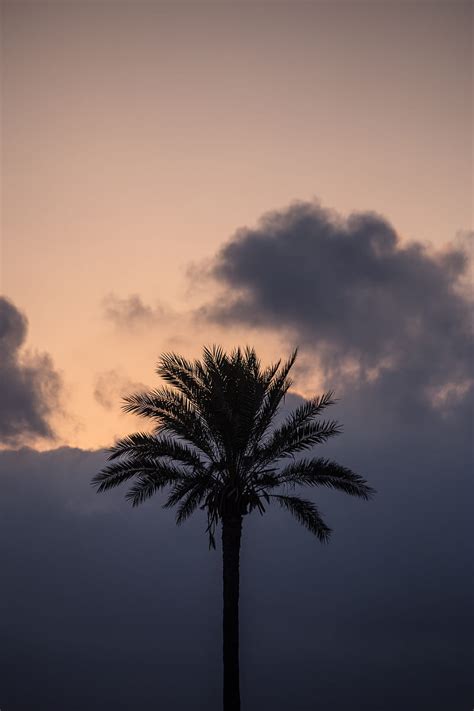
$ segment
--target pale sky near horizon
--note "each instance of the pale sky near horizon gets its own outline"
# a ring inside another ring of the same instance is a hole
[[[200,291],[186,274],[190,266],[206,263],[240,226],[254,225],[264,212],[314,198],[345,216],[354,211],[376,211],[389,220],[404,241],[417,240],[440,249],[472,226],[472,4],[453,2],[348,2],[278,3],[42,2],[2,2],[2,176],[1,292],[29,317],[29,347],[50,353],[65,382],[67,417],[58,419],[59,442],[89,447],[108,444],[114,435],[135,426],[93,399],[98,376],[110,370],[135,383],[154,384],[153,369],[157,354],[169,347],[195,356],[203,343],[218,340],[228,345],[245,340],[248,330],[195,327],[189,313],[213,291],[211,285]],[[105,316],[104,301],[111,293],[121,300],[137,293],[145,305],[164,310],[146,329],[119,332]],[[287,345],[276,335],[248,335],[267,358],[276,358]]]

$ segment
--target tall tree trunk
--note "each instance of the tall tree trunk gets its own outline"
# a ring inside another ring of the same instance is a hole
[[[224,711],[240,711],[239,658],[239,564],[242,522],[242,515],[236,515],[223,518],[222,525],[223,579],[223,654],[224,672],[223,705]]]

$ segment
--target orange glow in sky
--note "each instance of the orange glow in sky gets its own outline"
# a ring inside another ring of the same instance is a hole
[[[129,385],[155,385],[154,364],[162,349],[198,355],[203,343],[220,342],[225,346],[251,341],[265,358],[273,359],[292,348],[280,335],[198,324],[192,313],[216,287],[189,277],[189,269],[205,266],[240,226],[253,225],[264,212],[314,197],[345,216],[354,210],[380,212],[395,226],[402,240],[417,240],[439,249],[469,227],[472,219],[472,43],[468,5],[443,2],[342,2],[288,3],[2,2],[2,178],[1,291],[29,316],[29,347],[50,353],[66,384],[65,412],[56,416],[60,442],[87,447],[102,446],[131,427],[132,418],[120,414],[118,392]],[[135,295],[152,310],[134,329],[123,328],[107,315],[107,306]],[[107,379],[112,406],[100,402],[93,392]]]

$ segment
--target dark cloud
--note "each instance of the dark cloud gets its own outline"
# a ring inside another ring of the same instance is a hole
[[[132,380],[122,373],[116,370],[112,369],[97,374],[95,382],[94,395],[95,400],[106,409],[112,409],[120,406],[121,401],[124,395],[134,392],[144,391],[148,389],[146,385]]]
[[[399,433],[373,437],[361,420],[351,419],[344,435],[318,450],[363,473],[379,492],[372,502],[361,502],[331,491],[311,491],[334,532],[330,545],[322,546],[280,509],[245,518],[241,570],[241,635],[242,691],[247,710],[313,711],[316,699],[321,710],[344,711],[348,708],[391,711],[441,711],[471,707],[472,561],[471,511],[472,485],[463,457],[469,438],[469,426],[447,421],[444,427],[413,433],[411,445],[401,449]],[[64,448],[42,454],[29,449],[0,453],[0,559],[2,563],[2,600],[0,666],[0,707],[10,710],[67,711],[163,708],[178,711],[220,708],[221,658],[221,555],[208,549],[202,512],[181,527],[175,527],[172,512],[160,509],[160,496],[136,510],[126,504],[120,491],[98,496],[88,482],[104,461],[104,453]],[[285,406],[293,407],[299,399],[291,394]],[[341,416],[341,404],[330,414]]]
[[[472,340],[470,325],[470,302],[461,287],[468,268],[468,256],[463,244],[435,254],[419,243],[402,244],[392,226],[382,217],[373,213],[352,214],[347,220],[317,204],[297,203],[282,211],[266,214],[255,229],[242,229],[219,252],[210,271],[226,290],[202,311],[206,317],[224,324],[239,322],[252,326],[289,332],[293,340],[303,345],[303,356],[322,367],[328,379],[339,387],[348,383],[366,392],[380,390],[379,397],[392,397],[402,404],[418,407],[436,404],[449,407],[465,396],[471,382]]]
[[[122,330],[126,329],[130,330],[148,327],[161,323],[168,318],[168,311],[163,305],[158,305],[154,308],[144,303],[138,294],[133,294],[124,298],[120,298],[113,294],[110,294],[103,299],[103,306],[105,317],[113,323],[115,327]]]
[[[27,333],[27,319],[8,299],[0,296],[0,445],[15,446],[39,438],[54,438],[54,433],[50,424],[50,417],[59,407],[59,397],[61,389],[61,380],[48,354],[35,354],[22,352]]]

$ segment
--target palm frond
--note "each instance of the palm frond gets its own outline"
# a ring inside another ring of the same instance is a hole
[[[347,468],[327,459],[318,458],[309,460],[301,460],[287,466],[279,472],[277,479],[280,485],[284,484],[318,486],[326,486],[366,500],[370,499],[375,493],[374,489],[368,485],[364,478]]]
[[[342,429],[338,422],[334,420],[324,421],[316,420],[318,421],[307,422],[299,426],[288,421],[278,428],[272,433],[267,441],[257,452],[258,459],[263,463],[274,461],[290,456],[328,440],[328,439],[341,433]]]
[[[169,464],[159,463],[152,459],[145,457],[134,457],[132,456],[122,461],[116,462],[105,467],[93,478],[92,485],[96,486],[98,493],[111,489],[133,478],[151,478],[160,483],[160,486],[165,486],[186,477],[187,473],[185,469]]]
[[[126,500],[130,501],[133,507],[137,506],[153,496],[158,491],[166,486],[167,482],[163,482],[159,477],[150,473],[148,474],[141,474],[136,477],[134,483],[125,495]]]
[[[200,412],[202,408],[202,400],[206,390],[206,371],[202,367],[200,362],[196,360],[192,362],[175,353],[165,353],[161,357],[156,370],[157,374],[161,376],[163,380],[176,389],[193,405],[196,410]]]
[[[293,496],[279,495],[274,494],[269,496],[276,499],[282,508],[287,510],[305,527],[312,533],[317,536],[320,541],[324,543],[328,542],[332,530],[327,526],[321,517],[319,511],[313,502]]]
[[[94,476],[91,483],[97,488],[97,492],[100,493],[115,487],[136,476],[154,471],[155,467],[153,462],[144,462],[146,461],[136,462],[131,460],[127,460],[122,462],[116,462],[103,468],[99,473]]]
[[[199,456],[196,451],[189,446],[171,437],[163,436],[158,436],[148,433],[138,432],[117,441],[110,449],[108,459],[113,460],[126,455],[143,456],[151,458],[168,458],[175,461],[189,466],[197,470],[203,470],[204,463]]]
[[[203,490],[207,490],[211,488],[216,484],[215,480],[211,474],[206,473],[204,474],[198,474],[190,475],[181,480],[176,482],[171,490],[167,499],[164,505],[164,508],[169,508],[174,506],[180,502],[184,498],[195,488],[202,488]]]
[[[206,423],[187,398],[181,393],[165,387],[156,389],[148,392],[128,395],[124,398],[123,411],[154,419],[158,423],[157,432],[167,432],[188,441],[212,460],[215,456],[215,448],[213,444],[213,437]]]
[[[177,510],[176,517],[176,522],[178,525],[182,524],[185,520],[191,516],[201,503],[205,496],[208,490],[206,485],[202,483],[198,483],[184,496]]]
[[[186,478],[187,474],[182,470],[174,466],[159,464],[154,471],[145,472],[135,477],[135,482],[127,492],[125,498],[132,503],[134,507],[139,505],[159,491],[169,486]]]
[[[297,349],[295,349],[285,363],[280,368],[280,362],[270,367],[264,375],[263,379],[264,391],[264,397],[256,417],[256,421],[250,446],[255,449],[271,425],[281,402],[290,388],[292,383],[288,376],[297,356]]]
[[[248,347],[244,349],[236,348],[228,355],[218,346],[203,349],[203,360],[200,366],[200,377],[205,385],[200,404],[200,412],[219,445],[219,449],[231,468],[235,469],[239,467],[254,429],[256,415],[260,408],[265,392],[265,385],[262,381],[259,361],[254,350]]]
[[[289,427],[294,428],[302,426],[302,425],[320,415],[324,409],[336,403],[333,391],[328,391],[319,396],[306,400],[300,405],[289,415],[284,424]]]

